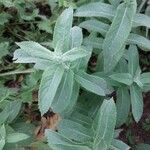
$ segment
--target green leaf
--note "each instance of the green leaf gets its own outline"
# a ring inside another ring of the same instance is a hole
[[[130,97],[128,89],[125,87],[120,87],[122,88],[118,88],[117,93],[117,99],[116,103],[117,111],[117,127],[121,126],[122,124],[126,122],[128,115],[130,111],[130,102],[131,104],[130,99]]]
[[[84,39],[83,44],[87,46],[89,46],[93,48],[95,49],[93,50],[93,51],[98,54],[100,53],[102,49],[103,39],[102,38],[98,38],[95,36],[93,35],[91,35],[85,38]],[[98,49],[98,50],[94,50],[96,49]]]
[[[150,145],[148,144],[141,143],[141,144],[136,145],[136,150],[149,150],[150,149]]]
[[[39,108],[42,115],[48,111],[53,101],[56,94],[58,88],[63,76],[64,72],[64,68],[61,67],[63,66],[53,66],[53,68],[50,67],[45,70],[42,76],[42,79],[40,84],[39,93]]]
[[[133,21],[133,27],[144,26],[150,28],[150,17],[146,15],[142,14],[136,14]]]
[[[56,24],[55,25],[53,39],[53,46],[55,50],[60,52],[65,52],[69,50],[70,36],[70,31],[72,26],[73,16],[73,9],[71,8],[67,8],[69,9],[64,10],[62,14],[61,14],[57,20]],[[57,50],[56,49],[57,47]]]
[[[135,34],[131,33],[128,38],[127,41],[128,44],[135,44],[140,47],[143,51],[150,51],[150,40],[149,40],[146,38],[142,36]]]
[[[94,122],[93,126],[95,130],[94,145],[93,149],[95,149],[97,147],[101,148],[104,147],[108,149],[110,146],[111,145],[114,134],[114,132],[116,121],[116,107],[113,99],[109,99],[111,100],[104,100],[104,101],[99,110]]]
[[[11,17],[12,16],[7,13],[3,12],[1,13],[0,14],[0,25],[3,25],[8,22]]]
[[[78,71],[76,75],[75,73],[75,78],[78,83],[80,83],[80,85],[89,91],[90,91],[98,95],[105,96],[107,92],[106,89],[107,91],[107,84],[105,80],[97,76],[91,75],[88,74],[82,71],[79,71],[79,73]]]
[[[97,32],[103,34],[101,35],[105,35],[109,29],[110,26],[107,24],[102,22],[95,19],[93,19],[85,21],[78,25],[81,27],[88,30],[89,31]]]
[[[81,150],[89,150],[91,149],[86,146],[79,145],[76,143],[72,141],[61,135],[61,134],[54,131],[48,130],[46,130],[45,134],[47,138],[48,142],[48,144],[50,147],[51,148],[54,150],[59,150],[57,149],[66,150],[78,150],[76,149]]]
[[[131,99],[132,111],[135,121],[138,122],[140,119],[142,115],[143,111],[143,101],[142,92],[140,88],[135,84],[133,84],[130,88]]]
[[[112,144],[110,150],[129,150],[130,148],[128,145],[119,140],[114,139],[112,142]]]
[[[23,133],[10,133],[12,134],[8,134],[6,140],[7,143],[15,143],[26,139],[30,137],[29,136]]]
[[[0,126],[0,150],[4,150],[3,149],[5,145],[6,132],[5,125],[4,124]]]
[[[144,84],[150,84],[150,72],[146,72],[146,73],[141,74],[141,82]]]
[[[136,2],[135,0],[129,4],[124,3],[119,5],[117,9],[116,13],[110,28],[106,35],[103,45],[104,63],[104,68],[105,72],[108,72],[112,70],[116,65],[120,59],[123,55],[123,51],[122,48],[123,48],[131,30],[132,26],[132,21],[136,11]]]
[[[137,69],[138,71],[139,65],[139,56],[138,51],[136,46],[132,45],[130,45],[128,52],[128,70],[130,74],[134,77],[136,73]]]
[[[19,113],[22,105],[21,101],[9,101],[6,105],[4,109],[0,114],[0,123],[5,123],[3,122],[11,123],[16,117]]]
[[[47,32],[48,33],[52,33],[52,25],[51,27],[52,23],[51,25],[51,20],[47,20],[49,19],[45,20],[44,20],[39,23],[38,26],[39,29]]]
[[[74,16],[81,17],[105,17],[110,19],[110,18],[114,17],[115,11],[113,7],[113,6],[110,5],[105,3],[99,2],[94,2],[92,3],[86,4],[78,8],[77,9],[74,15]]]
[[[114,17],[116,12],[115,8],[112,5],[104,3],[98,2],[94,2],[92,3],[86,4],[78,8],[77,9],[74,15],[78,17],[104,17],[108,19],[110,19]],[[144,26],[150,28],[150,17],[146,15],[142,14],[135,14],[133,19],[132,22],[133,20],[133,25],[132,25],[133,27]]]
[[[110,74],[110,78],[118,82],[123,83],[127,85],[131,85],[133,82],[133,78],[131,74],[127,73],[116,73],[111,75]]]
[[[80,47],[82,43],[83,39],[82,29],[77,26],[74,26],[71,30],[71,49],[76,47]]]
[[[35,42],[31,41],[23,41],[25,42],[16,43],[21,49],[16,50],[14,53],[14,58],[13,58],[14,60],[17,59],[16,62],[19,63],[30,63],[22,60],[24,58],[23,54],[27,54],[24,56],[28,55],[30,58],[31,56],[31,61],[33,57],[34,58],[44,59],[48,60],[52,60],[54,56],[52,55],[54,55],[53,52],[52,52],[46,48]],[[30,62],[32,63],[32,61]]]
[[[64,74],[64,78],[62,78],[62,82],[60,84],[60,86],[59,86],[55,96],[52,104],[51,107],[52,108],[54,112],[61,113],[67,108],[68,104],[68,102],[69,104],[71,100],[72,101],[71,97],[73,88],[74,78],[74,72],[73,74],[72,70],[67,70]]]
[[[9,43],[7,42],[2,42],[4,43],[0,43],[0,62],[2,58],[2,57],[8,54],[8,49]]]
[[[80,142],[84,142],[88,143],[87,142],[92,140],[93,133],[92,133],[91,129],[87,128],[86,128],[81,124],[77,123],[77,122],[66,119],[63,119],[58,126],[58,129],[61,134],[70,139],[74,139],[72,140]]]
[[[67,61],[71,61],[71,62],[84,57],[88,56],[90,53],[86,50],[84,50],[86,49],[81,47],[78,47],[74,48],[66,52],[62,55],[62,59],[64,62]]]

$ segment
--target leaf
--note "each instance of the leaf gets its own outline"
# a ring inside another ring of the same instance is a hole
[[[133,78],[131,74],[127,73],[116,73],[111,75],[110,74],[110,78],[118,82],[123,83],[127,85],[131,85],[133,82]]]
[[[8,134],[6,140],[7,143],[15,143],[26,139],[30,137],[29,136],[23,133],[10,133],[12,134]]]
[[[42,79],[40,84],[39,93],[39,108],[42,115],[48,111],[53,101],[56,94],[58,88],[63,76],[64,72],[64,68],[61,67],[63,66],[53,66],[53,68],[47,68],[44,72],[42,76]]]
[[[77,8],[76,12],[75,12],[74,16],[79,17],[104,17],[111,20],[115,15],[116,12],[114,7],[112,5],[100,2],[95,2],[87,4],[86,4]],[[133,25],[132,25],[133,27],[144,26],[150,28],[150,17],[146,15],[142,14],[135,14],[133,20]]]
[[[133,27],[144,26],[150,28],[150,17],[146,15],[142,14],[136,14],[133,21]]]
[[[64,74],[64,78],[62,78],[62,82],[60,84],[60,86],[59,86],[55,96],[52,104],[51,107],[52,108],[54,112],[61,113],[66,110],[69,102],[70,104],[70,101],[72,101],[71,97],[73,88],[74,78],[74,72],[73,74],[72,70],[67,70]]]
[[[104,64],[104,68],[105,72],[108,72],[112,70],[116,65],[120,59],[123,55],[123,53],[122,49],[128,37],[132,27],[132,21],[136,11],[136,2],[135,0],[129,4],[123,3],[118,6],[116,13],[110,28],[106,35],[105,39],[104,40],[103,46]]]
[[[112,142],[112,140],[114,135],[114,131],[116,122],[116,107],[113,99],[109,99],[111,100],[104,100],[103,104],[102,104],[94,121],[93,128],[94,126],[95,132],[94,143],[94,147],[93,149],[98,146],[99,148],[104,147],[105,147],[109,148]]]
[[[71,114],[70,113],[73,109],[73,108],[75,105],[77,101],[79,94],[80,87],[78,83],[75,81],[74,82],[72,93],[70,100],[67,105],[66,110],[65,108],[65,112],[62,112],[67,115],[67,114]]]
[[[48,144],[50,147],[51,148],[54,150],[59,150],[57,149],[66,150],[78,150],[76,149],[81,150],[91,150],[86,146],[78,145],[78,144],[72,141],[61,135],[61,134],[54,131],[48,130],[46,130],[45,134],[47,138],[48,142]]]
[[[19,113],[22,105],[21,101],[16,101],[18,100],[14,101],[9,101],[6,105],[4,109],[0,114],[0,122],[1,124],[5,122],[10,123],[14,120]]]
[[[21,49],[16,50],[14,53],[14,59],[13,57],[14,61],[16,59],[18,60],[15,62],[20,63],[20,62],[22,63],[22,57],[25,57],[22,55],[26,54],[25,56],[27,55],[32,58],[37,58],[41,59],[52,60],[54,56],[52,55],[54,55],[53,52],[52,52],[46,48],[35,42],[31,41],[26,41],[22,42],[16,43]],[[25,60],[23,63],[26,63]],[[27,63],[29,63],[28,61]]]
[[[141,74],[141,82],[144,84],[150,84],[150,72],[146,72],[146,73]]]
[[[112,142],[111,149],[109,150],[129,150],[130,148],[128,145],[119,140],[114,139]]]
[[[150,51],[150,40],[149,40],[146,38],[142,36],[135,34],[131,33],[128,38],[127,41],[128,44],[135,44],[140,47],[143,51]]]
[[[101,35],[105,35],[109,29],[110,26],[107,24],[102,22],[95,19],[90,19],[92,20],[88,20],[81,23],[78,25],[81,27],[88,30],[89,31],[97,32],[103,34]]]
[[[84,142],[88,143],[87,142],[92,140],[93,133],[92,132],[90,128],[89,129],[84,127],[83,125],[73,121],[67,119],[63,119],[60,123],[58,127],[58,129],[60,133],[61,134],[70,139],[74,139],[72,140],[80,142]]]
[[[0,25],[3,25],[8,22],[11,17],[12,16],[7,13],[3,12],[1,13],[0,14]]]
[[[121,126],[122,124],[126,122],[128,115],[130,111],[130,102],[131,104],[130,99],[130,97],[128,89],[125,87],[120,87],[122,88],[118,88],[117,93],[117,99],[116,103],[117,111],[117,127]]]
[[[4,124],[0,126],[0,150],[4,150],[3,149],[5,145],[6,132],[5,125]]]
[[[138,51],[136,46],[132,45],[130,45],[128,52],[128,70],[130,74],[134,77],[136,73],[137,69],[138,71],[139,65],[139,56]]]
[[[40,22],[39,21],[38,27],[39,29],[47,32],[47,33],[51,33],[52,35],[52,25],[51,27],[52,23],[51,25],[51,20],[47,20],[49,19],[45,20],[44,20]]]
[[[71,28],[71,49],[76,47],[80,47],[82,43],[83,39],[82,29],[77,26],[73,26],[75,27]]]
[[[142,115],[143,111],[143,101],[142,92],[140,88],[135,84],[133,84],[130,88],[131,99],[132,111],[135,121],[138,122],[140,119]]]
[[[150,149],[150,145],[148,144],[141,143],[141,144],[136,145],[136,150],[149,150]]]
[[[94,2],[92,3],[86,4],[78,8],[77,9],[74,15],[74,16],[81,17],[103,17],[110,18],[114,17],[115,11],[113,7],[113,6],[110,5],[105,3],[99,2]]]
[[[98,38],[95,36],[91,35],[91,36],[84,38],[83,44],[86,46],[89,46],[93,48],[94,50],[93,49],[94,52],[99,54],[100,53],[102,49],[103,39],[102,38]],[[95,50],[95,49],[99,49],[100,50]]]
[[[61,52],[65,52],[69,50],[70,36],[70,31],[72,26],[73,16],[73,9],[71,8],[67,8],[69,9],[64,10],[62,14],[61,14],[57,20],[56,24],[55,25],[53,39],[53,46],[56,51]],[[57,51],[56,49],[57,47]]]
[[[84,57],[88,56],[90,53],[89,52],[85,50],[86,49],[81,47],[78,47],[74,48],[66,52],[62,55],[62,59],[64,62],[67,61],[71,61],[71,62]]]
[[[2,57],[8,54],[8,49],[9,43],[7,42],[2,42],[4,43],[0,43],[0,62],[2,58]]]
[[[78,83],[80,83],[80,85],[89,91],[90,91],[96,94],[101,96],[105,96],[107,92],[106,93],[107,86],[106,81],[103,79],[97,76],[91,75],[88,74],[82,71],[78,71],[80,72],[77,72],[77,74],[75,74],[75,78]]]

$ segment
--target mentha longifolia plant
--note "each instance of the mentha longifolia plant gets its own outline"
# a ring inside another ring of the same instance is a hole
[[[139,48],[144,51],[150,51],[150,41],[146,38],[135,31],[140,26],[150,27],[150,18],[143,14],[136,13],[137,5],[136,0],[110,0],[110,4],[102,2],[95,2],[84,5],[76,9],[74,15],[71,7],[63,11],[61,15],[58,18],[54,30],[52,46],[53,50],[50,50],[35,42],[31,41],[27,41],[16,43],[19,47],[14,53],[14,57],[15,63],[33,63],[35,70],[42,70],[43,72],[42,78],[40,84],[38,97],[39,109],[42,116],[50,109],[62,116],[58,126],[58,132],[50,130],[45,130],[45,134],[49,146],[54,150],[126,150],[131,148],[117,138],[120,130],[115,130],[116,126],[118,129],[127,119],[130,112],[131,111],[136,122],[140,121],[143,111],[143,103],[142,92],[150,91],[150,72],[141,73],[138,50]],[[93,53],[97,55],[98,58],[95,70],[91,73],[88,67],[88,61]],[[72,27],[73,14],[75,18],[84,17],[85,22],[82,22],[77,26]],[[89,36],[83,37],[82,31],[81,27],[89,31]],[[115,102],[111,96],[113,92],[116,92]],[[78,92],[82,89],[80,93]]]

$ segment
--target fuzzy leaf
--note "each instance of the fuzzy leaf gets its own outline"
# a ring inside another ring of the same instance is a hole
[[[119,5],[117,9],[117,11],[110,28],[106,35],[103,45],[104,63],[104,68],[105,72],[108,72],[112,70],[116,65],[120,59],[123,55],[122,47],[123,47],[128,37],[132,27],[132,21],[136,11],[136,2],[135,0],[129,4],[124,3]]]
[[[61,66],[55,66],[52,68],[47,68],[44,72],[42,76],[42,79],[40,84],[39,93],[39,108],[42,115],[48,111],[53,101],[56,94],[58,88],[63,76],[64,72],[64,68]]]
[[[70,31],[72,26],[73,16],[73,9],[71,8],[67,8],[69,9],[64,10],[62,14],[61,14],[57,20],[56,24],[55,25],[53,39],[53,46],[55,50],[61,52],[65,52],[69,50],[70,36]]]
[[[75,76],[76,81],[79,83],[80,83],[80,85],[89,91],[90,91],[98,95],[105,96],[107,87],[106,81],[103,79],[97,76],[91,75],[88,74],[82,71],[79,71]]]
[[[131,74],[127,73],[115,73],[117,74],[113,74],[109,77],[112,79],[118,82],[123,83],[127,85],[131,85],[133,82],[133,78]]]
[[[114,134],[114,132],[116,121],[116,107],[113,99],[109,99],[111,100],[104,100],[104,101],[100,108],[96,117],[93,126],[94,124],[95,133],[94,142],[94,146],[93,148],[95,149],[97,147],[101,148],[104,147],[108,149],[110,146],[111,145]]]
[[[140,88],[135,84],[133,84],[130,88],[131,98],[132,112],[135,120],[137,123],[140,119],[142,115],[143,111],[143,101],[142,92]]]
[[[126,122],[130,109],[130,97],[128,89],[124,87],[122,87],[118,89],[117,92],[117,99],[116,103],[117,111],[117,127],[122,125],[122,124]]]

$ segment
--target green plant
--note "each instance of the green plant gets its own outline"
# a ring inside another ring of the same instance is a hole
[[[27,1],[7,0],[6,2],[0,0],[0,25],[2,38],[0,40],[0,63],[1,67],[0,96],[0,149],[8,150],[13,150],[33,148],[40,150],[46,150],[50,149],[55,150],[77,150],[127,150],[131,148],[119,139],[120,127],[129,120],[139,122],[143,113],[143,93],[150,91],[150,72],[142,70],[141,64],[145,59],[141,60],[139,53],[143,52],[148,54],[150,50],[150,43],[148,30],[150,26],[150,17],[148,17],[148,7],[146,10],[145,15],[140,13],[146,2],[141,3],[134,0],[83,0],[79,1],[55,0],[50,0],[41,2],[37,0]],[[32,118],[40,109],[40,115],[45,116],[47,112],[52,111],[59,114],[61,118],[57,127],[58,132],[44,128],[46,138],[41,141],[35,140],[33,133],[35,126],[38,122]],[[43,9],[43,5],[50,9],[49,16],[40,13]],[[6,55],[13,56],[13,64],[6,59]],[[7,88],[11,85],[6,84],[9,79],[13,84],[14,88]],[[4,37],[8,32],[12,38]],[[38,103],[34,94],[38,92]],[[96,66],[89,66],[92,61]],[[82,28],[88,31],[82,32]],[[13,41],[18,41],[15,45]],[[138,144],[137,149],[141,147]],[[74,13],[73,8],[76,9]],[[133,116],[134,119],[129,118]]]

